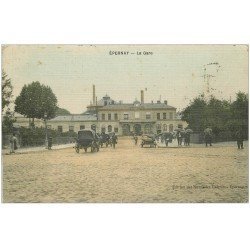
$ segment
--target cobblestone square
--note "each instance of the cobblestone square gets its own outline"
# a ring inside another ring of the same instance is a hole
[[[93,153],[81,151],[78,155],[73,148],[68,148],[56,150],[20,153],[2,156],[3,165],[2,169],[3,175],[3,186],[2,201],[7,203],[11,202],[42,202],[46,203],[53,202],[66,203],[64,202],[103,203],[111,202],[116,203],[164,203],[213,202],[217,203],[226,202],[248,202],[248,143],[245,143],[245,149],[238,150],[235,142],[227,143],[219,143],[207,148],[203,145],[191,145],[191,147],[175,147],[143,148],[134,145],[130,138],[120,138],[116,148],[101,148],[99,152]]]

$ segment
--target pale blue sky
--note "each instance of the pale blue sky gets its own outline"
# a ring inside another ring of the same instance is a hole
[[[202,78],[203,70],[203,65],[213,62],[218,62],[221,67],[214,66],[207,66],[207,73],[214,75],[210,82],[211,93],[220,98],[229,99],[231,95],[233,100],[236,92],[241,91],[248,92],[248,47],[244,45],[138,45],[97,45],[93,46],[87,45],[80,46],[76,45],[11,45],[2,47],[2,66],[11,79],[14,87],[14,98],[19,94],[23,85],[36,81],[50,86],[57,97],[59,106],[67,109],[74,114],[83,112],[92,99],[92,84],[96,84],[96,95],[100,98],[107,93],[114,99],[132,103],[136,98],[140,101],[140,90],[146,88],[145,97],[145,102],[157,101],[161,95],[161,100],[168,100],[169,105],[175,106],[178,110],[188,105],[189,101],[206,89]],[[110,51],[128,51],[134,53],[138,51],[151,51],[154,55],[108,55]]]

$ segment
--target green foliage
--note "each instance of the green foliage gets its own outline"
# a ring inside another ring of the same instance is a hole
[[[2,111],[7,107],[8,107],[11,102],[13,87],[11,83],[11,79],[9,79],[6,73],[2,70]]]
[[[11,104],[12,100],[12,95],[13,87],[11,83],[11,79],[9,79],[7,75],[3,70],[2,73],[2,116],[2,133],[5,134],[12,133],[13,122],[15,122],[14,114],[10,109],[9,105]]]
[[[182,120],[186,121],[189,125],[190,129],[191,127],[195,132],[202,131],[205,129],[205,125],[206,121],[205,112],[207,104],[205,100],[203,95],[201,95],[199,96],[193,100],[193,102],[181,112],[182,118]]]
[[[45,119],[47,115],[47,119],[51,119],[55,117],[56,116],[57,106],[57,99],[55,95],[52,91],[50,87],[39,83],[40,82],[32,82],[32,83],[28,85],[24,85],[20,94],[16,99],[15,102],[15,111],[29,118]]]
[[[2,123],[2,133],[5,134],[9,134],[13,132],[13,124],[16,120],[14,116],[14,113],[8,110],[7,110],[3,116]]]
[[[229,124],[228,125],[230,129],[230,130],[234,131],[239,130],[243,130],[244,137],[247,137],[248,133],[248,95],[242,92],[238,92],[236,96],[238,96],[237,97],[236,101],[233,102],[231,106],[231,120]]]
[[[61,108],[58,107],[56,111],[56,116],[63,115],[70,115],[71,114],[68,110]]]
[[[239,129],[248,130],[248,97],[245,93],[239,92],[236,96],[236,100],[232,104],[228,101],[216,99],[213,95],[207,101],[202,95],[196,98],[191,102],[189,106],[185,108],[182,112],[182,120],[185,120],[189,125],[195,132],[203,132],[206,127],[212,127],[213,132],[216,136],[223,132],[228,132],[235,133],[235,131]]]
[[[39,127],[29,128],[22,127],[19,129],[19,133],[21,140],[21,146],[41,146],[45,144],[45,137],[46,135],[45,128],[42,127],[38,128]],[[69,132],[71,131],[61,133],[55,130],[49,129],[48,130],[48,137],[52,137],[54,142],[59,138],[61,139],[61,142],[68,142],[68,138],[74,138],[78,135],[74,132]],[[62,139],[65,138],[65,140]]]

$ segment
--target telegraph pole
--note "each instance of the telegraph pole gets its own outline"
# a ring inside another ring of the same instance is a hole
[[[216,69],[217,73],[220,67],[219,63],[217,62],[211,62],[213,63],[209,63],[205,65],[203,65],[203,75],[201,77],[203,78],[204,82],[204,89],[205,87],[204,94],[205,96],[210,94],[210,82],[211,78],[213,78],[217,76],[208,73],[208,70],[209,66],[215,65],[216,67]]]

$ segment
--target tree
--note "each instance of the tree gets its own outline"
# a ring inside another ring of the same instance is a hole
[[[56,113],[57,116],[62,115],[70,115],[71,114],[68,110],[61,108],[58,107]]]
[[[244,130],[247,135],[248,128],[248,96],[244,93],[240,92],[235,95],[237,96],[236,101],[231,104],[229,101],[216,99],[213,95],[207,101],[202,95],[196,98],[191,102],[189,106],[185,108],[182,112],[182,120],[185,120],[189,125],[195,132],[203,132],[206,127],[212,128],[214,134],[217,136],[222,132],[228,133],[229,135],[231,131],[231,136],[240,128]]]
[[[206,125],[205,117],[206,109],[206,105],[207,105],[203,95],[200,95],[192,101],[188,107],[187,107],[181,112],[182,120],[186,121],[189,125],[189,127],[193,129],[196,132],[200,132],[204,130]]]
[[[57,106],[57,99],[55,95],[49,86],[46,86],[37,81],[28,85],[24,85],[19,96],[16,98],[15,103],[15,111],[25,116],[25,117],[32,118],[34,124],[34,118],[41,119],[51,119],[55,117],[56,116]]]
[[[231,105],[231,120],[229,126],[231,131],[237,131],[238,129],[242,129],[245,134],[246,137],[248,133],[248,95],[242,92],[238,92],[236,95],[236,101],[234,101]]]
[[[11,111],[10,106],[10,105],[12,101],[12,95],[13,87],[11,83],[11,79],[9,79],[7,75],[3,70],[2,73],[2,112],[3,116],[2,123],[2,132],[7,134],[12,132],[13,124],[15,122],[14,113]]]
[[[11,102],[13,87],[11,83],[11,79],[9,79],[6,73],[2,70],[2,111],[6,108],[8,107]]]

